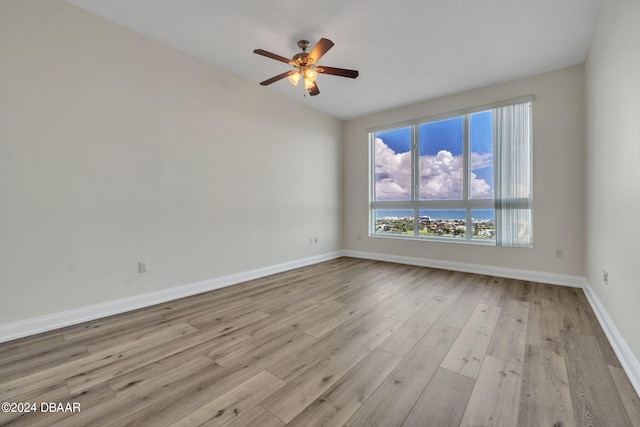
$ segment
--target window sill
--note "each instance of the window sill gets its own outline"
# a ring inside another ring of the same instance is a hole
[[[407,235],[395,234],[386,234],[370,233],[368,236],[374,238],[413,241],[421,241],[443,243],[468,244],[482,246],[496,246],[495,240],[486,239],[477,239],[471,240],[447,237],[428,237]]]

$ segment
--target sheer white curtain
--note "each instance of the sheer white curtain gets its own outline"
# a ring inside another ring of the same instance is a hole
[[[494,180],[496,231],[496,246],[524,247],[532,247],[533,242],[532,225],[532,143],[531,102],[526,102],[493,109],[494,167]]]

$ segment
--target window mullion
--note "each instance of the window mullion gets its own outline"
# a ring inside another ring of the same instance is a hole
[[[471,171],[470,162],[470,144],[469,119],[469,115],[464,115],[463,118],[463,200],[467,202],[470,198],[470,169]]]
[[[419,220],[418,209],[415,204],[419,199],[419,176],[420,172],[419,167],[419,144],[418,127],[414,124],[412,128],[412,200],[414,207],[414,236],[419,236]]]
[[[412,133],[411,131],[412,139],[412,201],[416,201],[419,200],[419,159],[418,136],[418,131],[416,125],[412,125]]]
[[[469,127],[470,123],[470,118],[468,114],[463,115],[463,199],[465,206],[465,222],[466,226],[465,237],[468,241],[472,238],[473,228],[471,221],[471,210],[469,201],[471,197],[470,179],[471,171],[471,166],[470,161],[471,157],[470,152],[471,148],[470,139],[470,131]]]

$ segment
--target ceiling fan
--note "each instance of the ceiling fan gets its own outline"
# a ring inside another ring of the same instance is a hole
[[[254,53],[286,63],[292,65],[294,69],[283,73],[261,82],[260,84],[265,86],[287,77],[292,84],[296,86],[300,80],[303,80],[304,86],[311,96],[318,95],[320,92],[316,83],[317,74],[319,73],[351,78],[356,78],[359,74],[357,70],[352,70],[325,66],[317,65],[318,61],[334,44],[330,39],[321,38],[311,51],[307,52],[311,42],[304,40],[300,40],[297,44],[302,51],[293,56],[291,60],[285,57],[260,49],[254,49]]]

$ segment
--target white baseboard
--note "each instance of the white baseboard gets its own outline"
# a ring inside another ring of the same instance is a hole
[[[220,288],[282,272],[334,259],[342,256],[341,250],[325,254],[247,271],[153,292],[88,306],[42,316],[36,318],[0,325],[0,343],[72,325],[134,310]]]
[[[404,264],[471,273],[544,283],[565,286],[582,288],[584,279],[583,277],[526,270],[514,269],[476,264],[411,257],[393,255],[349,250],[343,250],[342,254],[346,256],[399,263]]]
[[[587,280],[583,280],[583,289],[588,300],[613,349],[636,392],[640,397],[640,362],[635,356],[620,333],[594,291]]]
[[[640,362],[633,354],[589,284],[583,277],[465,263],[347,250],[343,250],[279,264],[154,292],[52,314],[0,326],[0,343],[27,336],[134,310],[255,279],[345,256],[457,271],[582,288],[616,354],[636,391],[640,396]]]

